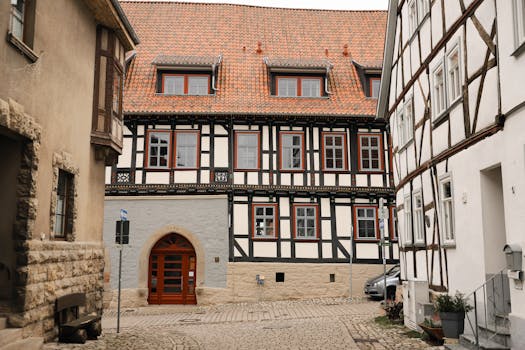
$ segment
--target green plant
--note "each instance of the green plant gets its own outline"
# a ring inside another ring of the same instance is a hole
[[[403,302],[388,302],[384,307],[384,309],[386,313],[387,318],[392,321],[398,321],[403,319]]]
[[[467,312],[471,311],[473,307],[469,304],[467,300],[462,293],[456,292],[457,293],[453,296],[446,294],[439,295],[436,299],[434,304],[436,311],[441,312],[447,312],[458,313]]]
[[[427,318],[424,319],[423,324],[424,325],[431,328],[439,328],[441,327],[441,323],[439,322],[437,322],[432,319],[427,317]]]

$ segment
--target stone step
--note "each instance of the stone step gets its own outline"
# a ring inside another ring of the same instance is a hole
[[[0,330],[2,330],[6,328],[7,326],[7,318],[4,317],[0,317]]]
[[[507,346],[500,344],[488,339],[479,337],[479,349],[484,350],[510,350],[511,348]],[[468,348],[473,350],[477,349],[476,344],[475,337],[472,335],[464,335],[466,334],[460,336],[459,343],[464,346]]]
[[[8,344],[19,340],[22,339],[22,329],[16,328],[6,328],[1,330],[0,331],[0,349],[4,346]]]
[[[464,345],[458,344],[444,344],[444,348],[447,350],[469,350],[469,348],[462,346]]]
[[[510,321],[508,315],[509,314],[495,314],[495,324],[499,327],[503,327],[510,328]]]
[[[43,349],[43,338],[39,337],[31,337],[23,339],[22,339],[6,345],[2,347],[0,347],[0,350],[39,350]]]
[[[510,346],[510,339],[511,337],[510,328],[508,327],[497,326],[492,324],[485,325],[479,325],[479,336],[488,339],[505,346]]]

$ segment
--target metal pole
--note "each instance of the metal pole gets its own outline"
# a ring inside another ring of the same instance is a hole
[[[117,333],[121,332],[120,331],[120,319],[121,297],[121,280],[122,260],[122,256],[123,244],[122,246],[123,240],[123,222],[124,221],[120,220],[119,245],[120,243],[119,252],[119,264],[118,285],[118,295],[117,316]]]
[[[350,243],[349,260],[349,298],[352,299],[352,276],[353,250],[353,231],[350,239]]]
[[[384,282],[384,287],[383,285],[384,293],[384,304],[386,307],[387,297],[387,288],[386,267],[386,253],[385,248],[384,227],[384,220],[383,213],[384,203],[384,199],[380,197],[379,202],[379,211],[381,212],[380,227],[380,242],[382,249],[383,272]]]

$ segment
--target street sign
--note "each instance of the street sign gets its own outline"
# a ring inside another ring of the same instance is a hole
[[[127,214],[128,216],[128,214],[127,210],[123,209],[120,209],[120,217],[122,221],[127,221],[128,219]]]
[[[128,221],[116,221],[116,236],[115,243],[120,244],[129,244],[129,232],[130,222]]]
[[[388,207],[385,207],[378,209],[378,218],[381,219],[388,219],[389,217],[389,212]]]

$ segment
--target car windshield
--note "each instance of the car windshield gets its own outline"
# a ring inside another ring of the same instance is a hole
[[[387,275],[394,275],[399,272],[400,268],[399,265],[396,265],[386,272]]]

